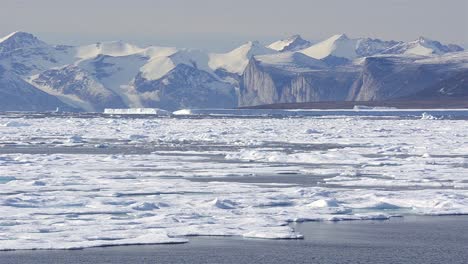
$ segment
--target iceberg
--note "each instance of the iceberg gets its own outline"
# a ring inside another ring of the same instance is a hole
[[[170,112],[167,111],[162,109],[156,108],[139,108],[119,109],[115,109],[108,108],[104,109],[104,114],[113,115],[150,115],[165,116],[169,116]]]

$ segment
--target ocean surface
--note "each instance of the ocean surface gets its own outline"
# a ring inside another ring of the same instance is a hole
[[[191,237],[188,244],[166,245],[127,246],[100,248],[91,248],[82,250],[18,251],[0,252],[0,260],[2,264],[33,264],[70,263],[90,264],[103,263],[116,264],[139,263],[250,263],[269,263],[273,264],[288,263],[389,263],[436,264],[440,263],[463,264],[468,258],[468,216],[427,216],[417,217],[394,218],[390,220],[379,221],[313,222],[297,224],[297,228],[305,235],[305,240],[268,240],[214,237]]]

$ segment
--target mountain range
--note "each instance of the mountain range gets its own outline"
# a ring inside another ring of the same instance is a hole
[[[199,50],[153,46],[143,47],[119,41],[113,42],[100,42],[83,46],[51,45],[26,32],[15,32],[0,39],[0,111],[51,111],[57,108],[67,111],[101,111],[105,108],[155,107],[170,110],[185,108],[227,108],[265,104],[331,101],[373,101],[415,98],[419,100],[428,98],[468,96],[468,53],[459,46],[451,44],[445,45],[440,42],[421,37],[411,42],[389,41],[367,38],[350,39],[344,34],[336,35],[317,43],[305,40],[298,35],[266,45],[252,41],[226,53],[212,53]]]

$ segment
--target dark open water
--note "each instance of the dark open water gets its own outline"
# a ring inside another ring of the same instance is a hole
[[[111,263],[115,264],[134,263],[291,263],[443,263],[468,263],[468,216],[427,216],[425,217],[414,217],[396,218],[386,221],[318,222],[312,222],[294,225],[297,229],[305,235],[305,240],[262,240],[235,238],[211,237],[192,237],[189,244],[114,247],[77,250],[35,251],[20,251],[0,252],[0,264],[16,263],[28,264],[63,263]]]

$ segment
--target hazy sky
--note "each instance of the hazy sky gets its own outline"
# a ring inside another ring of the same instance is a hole
[[[416,39],[420,35],[446,42],[468,45],[468,0],[326,0],[322,1],[304,0],[107,0],[0,0],[0,36],[18,30],[31,32],[47,42],[67,44],[80,44],[99,41],[116,40],[130,41],[142,45],[153,44],[221,50],[227,50],[249,40],[257,40],[265,42],[286,37],[293,34],[301,34],[305,39],[320,40],[334,34],[345,33],[350,37],[371,36],[385,39],[406,40]]]

